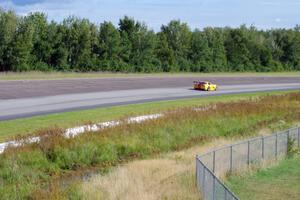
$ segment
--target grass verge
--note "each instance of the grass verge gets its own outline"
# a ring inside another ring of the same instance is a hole
[[[183,73],[185,72],[177,73],[122,73],[100,72],[81,73],[69,72],[43,72],[33,71],[31,72],[0,72],[0,80],[52,80],[59,79],[90,78],[113,78],[120,77],[118,78],[137,77],[185,77],[183,76],[190,77],[215,77],[219,76],[228,77],[238,77],[261,76],[282,76],[289,77],[300,76],[300,72],[296,71],[297,72],[267,72],[263,73],[255,72],[247,72],[241,73],[237,72],[209,73]]]
[[[224,102],[229,102],[261,97],[269,95],[277,95],[290,93],[296,91],[276,91],[272,92],[261,92],[245,94],[224,95],[220,96],[187,99],[170,101],[165,101],[148,103],[131,105],[110,107],[108,108],[101,108],[89,110],[70,112],[34,117],[8,121],[0,121],[0,142],[13,139],[16,137],[34,133],[42,129],[55,126],[64,129],[81,125],[125,118],[129,116],[134,116],[148,114],[158,113],[174,109],[195,106],[203,106],[211,103]]]
[[[166,112],[164,117],[139,124],[125,124],[112,128],[106,129],[96,133],[86,133],[72,139],[67,139],[62,136],[63,130],[56,128],[44,130],[40,134],[42,138],[41,142],[37,144],[25,145],[21,147],[8,149],[4,154],[0,155],[0,197],[7,199],[78,199],[82,198],[81,194],[73,192],[77,189],[66,187],[66,176],[73,181],[72,176],[77,177],[79,173],[91,168],[105,171],[116,165],[133,160],[149,158],[160,154],[189,148],[197,144],[203,144],[218,138],[235,138],[248,137],[256,134],[262,128],[273,124],[280,129],[286,128],[293,122],[300,120],[300,93],[290,93],[292,94],[266,96],[259,98],[242,100],[234,102],[224,102],[214,103],[210,106],[197,111],[192,107],[179,108],[170,112]]]
[[[294,200],[299,199],[300,193],[300,156],[298,155],[296,156],[282,161],[274,166],[256,171],[249,174],[238,176],[229,177],[227,181],[227,185],[242,199],[247,200],[253,199],[262,200],[278,200],[285,199]]]

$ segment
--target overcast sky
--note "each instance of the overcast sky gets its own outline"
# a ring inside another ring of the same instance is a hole
[[[300,24],[300,0],[0,0],[0,6],[5,9],[12,9],[21,15],[25,15],[30,12],[39,11],[46,13],[49,20],[54,20],[59,22],[64,18],[71,15],[87,18],[96,23],[107,21],[111,21],[116,25],[119,19],[125,15],[131,16],[145,23],[156,31],[160,29],[161,25],[166,23],[173,19],[179,19],[187,23],[193,28],[202,28],[208,26],[228,26],[235,27],[244,24],[250,25],[252,24],[259,28],[267,29],[272,28],[286,28],[293,27],[297,24]]]

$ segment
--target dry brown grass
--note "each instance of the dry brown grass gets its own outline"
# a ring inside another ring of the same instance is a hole
[[[186,199],[194,200],[199,199],[199,194],[195,184],[195,154],[202,153],[208,149],[227,144],[232,143],[232,140],[218,139],[205,145],[195,147],[185,150],[167,154],[158,157],[154,159],[135,161],[116,168],[106,175],[97,175],[90,180],[82,184],[82,189],[85,199],[129,200],[136,199],[150,200],[167,199],[173,200]]]

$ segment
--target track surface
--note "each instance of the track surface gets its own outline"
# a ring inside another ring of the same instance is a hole
[[[59,95],[100,92],[125,90],[157,88],[169,88],[190,87],[193,81],[198,79],[195,76],[193,77],[156,77],[134,78],[110,78],[88,79],[53,80],[15,81],[0,81],[0,99],[11,99],[28,98],[48,96]],[[202,80],[208,80],[219,85],[245,85],[252,84],[293,83],[300,83],[300,77],[201,77]]]
[[[155,101],[162,100],[167,100],[184,98],[199,97],[214,95],[243,93],[259,91],[285,90],[300,89],[300,81],[295,83],[282,83],[282,80],[280,84],[260,84],[226,85],[220,86],[218,92],[205,92],[192,90],[190,87],[157,88],[107,91],[89,93],[67,94],[63,95],[49,96],[30,98],[20,98],[0,100],[0,120],[7,120],[46,114],[91,108],[112,106]]]

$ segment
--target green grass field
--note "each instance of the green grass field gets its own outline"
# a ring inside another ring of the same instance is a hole
[[[261,92],[245,94],[224,95],[220,96],[199,98],[188,99],[169,101],[164,101],[131,105],[119,106],[79,111],[54,114],[29,118],[0,122],[0,142],[3,141],[13,139],[13,137],[21,135],[32,134],[41,129],[57,126],[63,129],[91,123],[95,123],[104,122],[104,121],[121,119],[130,116],[134,116],[164,112],[170,109],[181,108],[192,106],[200,106],[211,103],[224,102],[229,102],[252,98],[260,97],[268,95],[284,94],[296,91],[277,91],[273,92]]]
[[[179,108],[172,112],[165,113],[164,117],[139,124],[126,124],[94,133],[83,134],[72,139],[62,137],[62,130],[55,128],[45,130],[39,133],[44,136],[40,143],[9,149],[0,156],[0,197],[7,199],[70,199],[72,195],[77,195],[72,188],[65,190],[66,186],[62,187],[57,181],[65,183],[64,178],[76,177],[86,170],[94,169],[104,172],[115,166],[128,161],[154,157],[161,154],[187,149],[196,145],[205,144],[217,138],[241,138],[254,136],[263,128],[267,127],[273,130],[284,129],[300,121],[300,93],[291,93],[283,95],[272,95],[240,100],[233,102],[216,102],[216,96],[210,100],[216,105],[207,110],[197,111],[192,107]]]
[[[292,200],[296,200],[300,199],[300,157],[298,154],[296,157],[281,161],[274,166],[254,172],[253,172],[248,175],[238,176],[228,178],[227,184],[237,195],[240,199],[245,200],[281,200],[285,199]]]
[[[0,80],[36,80],[41,79],[45,80],[58,79],[62,79],[71,78],[69,79],[78,78],[95,78],[128,77],[170,77],[170,76],[174,77],[178,76],[203,77],[207,77],[211,76],[215,77],[220,76],[230,77],[239,76],[239,77],[243,76],[247,77],[252,76],[286,76],[284,77],[300,76],[300,71],[292,72],[249,72],[239,73],[241,72],[207,73],[183,73],[185,72],[177,73],[121,73],[99,72],[78,73],[72,72],[39,72],[33,71],[31,72],[0,72]]]

